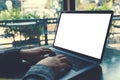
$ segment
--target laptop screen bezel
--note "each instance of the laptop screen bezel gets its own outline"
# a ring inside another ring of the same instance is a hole
[[[101,63],[103,58],[104,53],[107,41],[107,37],[109,34],[110,27],[112,20],[113,15],[113,11],[111,10],[104,10],[100,11],[62,11],[60,15],[60,16],[57,27],[54,40],[53,45],[53,47],[66,51],[73,53],[76,55],[84,57],[88,59],[90,59],[96,62]],[[106,34],[105,41],[103,47],[103,49],[101,54],[101,58],[100,59],[86,55],[82,53],[80,53],[66,49],[62,48],[58,46],[54,45],[57,33],[58,29],[61,16],[62,13],[74,13],[72,14],[77,13],[86,13],[84,14],[88,13],[92,13],[90,14],[96,13],[101,14],[99,13],[104,14],[102,13],[107,14],[111,14],[110,20],[108,26],[108,28]]]

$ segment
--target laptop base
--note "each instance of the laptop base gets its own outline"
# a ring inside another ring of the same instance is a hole
[[[77,72],[72,71],[72,70],[64,76],[59,79],[60,80],[102,80],[102,70],[100,66],[98,65],[94,66],[92,66],[83,70],[80,70]]]

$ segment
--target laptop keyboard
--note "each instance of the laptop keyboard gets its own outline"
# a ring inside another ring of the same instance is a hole
[[[81,59],[78,59],[72,56],[66,55],[65,56],[71,61],[73,70],[78,71],[78,70],[86,67],[91,64],[93,63],[91,63]]]
[[[93,64],[93,63],[80,59],[76,57],[75,57],[65,54],[64,53],[57,50],[53,50],[56,52],[58,53],[56,54],[63,54],[69,59],[72,64],[72,66],[73,70],[78,71],[78,70],[86,67],[92,64]]]

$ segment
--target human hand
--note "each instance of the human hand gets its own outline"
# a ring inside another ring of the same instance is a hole
[[[47,48],[42,47],[38,47],[36,48],[26,49],[20,50],[20,54],[23,60],[25,60],[31,63],[35,63],[41,60],[42,59],[46,58],[45,54],[46,55],[47,54],[49,56],[55,56],[56,55],[55,52],[54,52],[51,50]]]
[[[49,67],[55,72],[56,77],[59,76],[60,73],[62,69],[70,69],[71,68],[71,64],[69,60],[63,55],[56,55],[58,56],[48,57],[38,62],[37,64],[41,64]]]

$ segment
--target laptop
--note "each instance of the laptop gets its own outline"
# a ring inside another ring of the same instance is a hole
[[[62,11],[60,17],[59,22],[56,33],[55,39],[52,47],[49,48],[53,50],[58,54],[63,54],[71,60],[72,64],[72,69],[58,80],[67,80],[71,79],[76,76],[81,74],[95,67],[101,63],[104,51],[107,38],[111,23],[113,14],[113,11]]]

